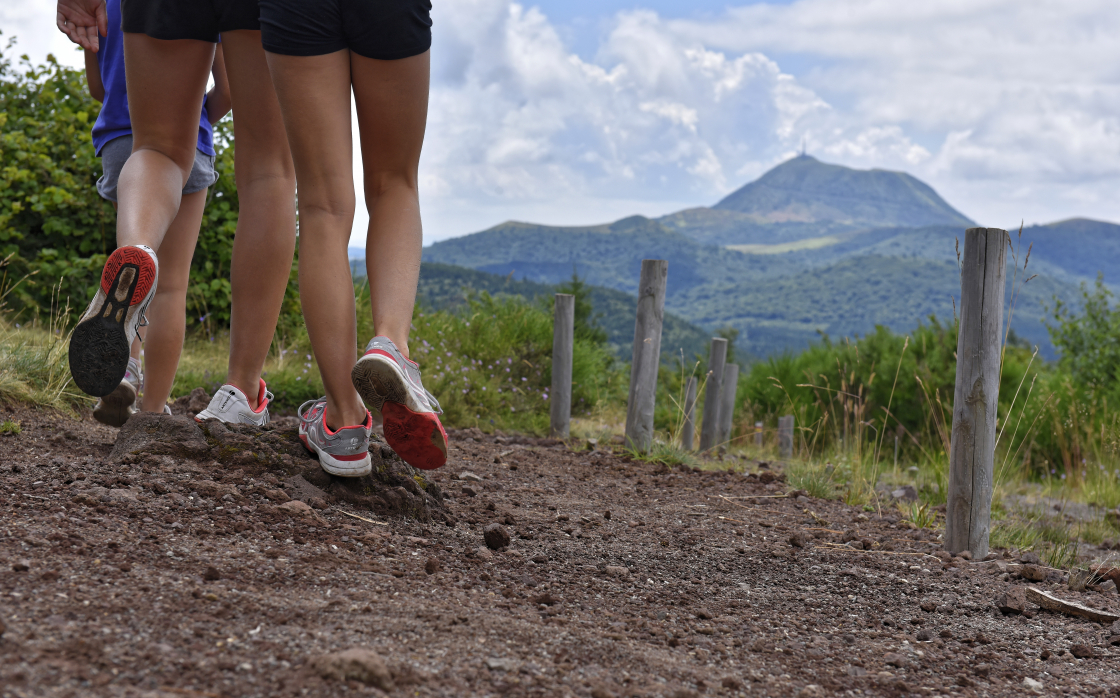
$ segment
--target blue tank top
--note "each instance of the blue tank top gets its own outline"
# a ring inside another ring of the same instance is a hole
[[[104,98],[101,110],[92,128],[92,140],[98,156],[106,143],[121,136],[132,135],[132,130],[128,108],[124,59],[123,36],[121,29],[121,0],[108,0],[106,4],[108,24],[107,36],[100,38],[97,59],[104,90]],[[212,128],[204,101],[200,117],[197,148],[209,156],[215,156]]]

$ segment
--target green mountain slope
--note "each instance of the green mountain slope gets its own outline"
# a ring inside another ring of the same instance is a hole
[[[812,157],[803,155],[784,162],[726,197],[711,208],[690,209],[658,219],[665,225],[700,242],[719,245],[774,244],[873,227],[914,227],[936,225],[970,226],[971,221],[944,201],[931,187],[906,173],[883,170],[858,170],[821,162]]]
[[[670,309],[704,326],[732,325],[741,331],[740,343],[754,355],[764,356],[785,350],[799,350],[823,333],[835,338],[867,333],[880,324],[904,333],[934,314],[946,322],[954,317],[954,301],[959,308],[960,278],[956,262],[868,255],[848,258],[829,266],[810,270],[765,283],[746,281],[726,287],[711,286],[694,289],[671,300]],[[1051,304],[1054,295],[1067,299],[1076,298],[1075,286],[1041,275],[1021,286],[1011,325],[1017,334],[1052,356],[1052,350],[1043,321],[1045,304]],[[1010,278],[1007,299],[1011,298]]]
[[[481,232],[436,243],[424,249],[423,261],[458,265],[506,276],[548,284],[569,280],[574,270],[588,283],[633,293],[637,290],[642,258],[670,259],[669,295],[697,286],[713,283],[732,283],[746,274],[761,278],[779,276],[796,270],[780,259],[761,257],[703,245],[648,218],[633,216],[608,225],[581,227],[560,227],[508,222]]]
[[[465,306],[471,293],[484,291],[496,297],[515,296],[545,302],[555,291],[554,286],[500,276],[457,266],[434,263],[422,263],[418,293],[419,302],[435,309],[452,309]],[[592,286],[590,290],[590,300],[599,325],[606,331],[612,352],[621,359],[629,361],[631,357],[637,301],[635,296],[614,289]],[[705,352],[710,334],[674,314],[666,312],[663,324],[662,353],[676,356],[682,351],[686,357]]]

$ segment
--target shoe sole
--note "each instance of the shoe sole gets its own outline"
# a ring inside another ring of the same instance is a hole
[[[390,358],[373,355],[360,359],[352,370],[352,383],[368,406],[381,412],[383,419],[383,431],[385,440],[403,460],[414,467],[425,470],[436,470],[447,462],[447,437],[438,416],[432,412],[416,412],[408,406],[409,391],[400,368]]]
[[[130,350],[125,324],[130,320],[129,310],[148,295],[155,283],[156,267],[154,260],[141,250],[122,248],[109,257],[103,272],[101,286],[92,306],[96,311],[77,325],[72,335],[68,353],[70,371],[75,383],[84,392],[95,397],[105,397],[117,389],[126,374]]]
[[[361,459],[349,461],[340,459],[318,448],[308,440],[305,434],[300,434],[299,438],[307,449],[318,456],[321,468],[329,474],[340,477],[361,477],[372,473],[372,461],[368,452]]]
[[[118,428],[122,427],[132,414],[137,395],[136,389],[127,381],[121,381],[113,391],[105,396],[101,397],[100,402],[93,412],[93,416],[99,423]]]

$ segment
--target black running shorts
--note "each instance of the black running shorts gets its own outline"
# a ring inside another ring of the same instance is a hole
[[[221,32],[239,30],[260,30],[258,0],[122,0],[122,31],[128,33],[140,33],[156,39],[167,40],[191,39],[216,43]]]
[[[364,57],[382,60],[397,60],[421,54],[431,47],[431,0],[259,0],[263,48],[268,52],[294,56],[317,56],[348,49]]]

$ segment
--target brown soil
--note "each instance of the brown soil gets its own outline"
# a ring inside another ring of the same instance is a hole
[[[148,423],[129,431],[141,446],[112,452],[117,432],[94,423],[20,409],[0,414],[23,423],[22,434],[0,437],[0,696],[298,696],[385,695],[448,696],[633,696],[1028,695],[1033,689],[1046,694],[1101,695],[1120,685],[1119,654],[1101,625],[1027,607],[1026,615],[1000,615],[995,598],[1028,582],[998,574],[999,562],[939,561],[936,533],[908,529],[894,517],[799,495],[756,463],[726,462],[740,471],[691,471],[629,461],[609,451],[575,451],[554,441],[454,432],[450,464],[432,475],[414,472],[380,444],[374,446],[377,475],[357,484],[329,479],[294,445],[290,421],[266,430],[208,428],[195,434],[185,420]],[[1052,576],[1036,586],[1097,608],[1119,608],[1116,593],[1070,592]]]

